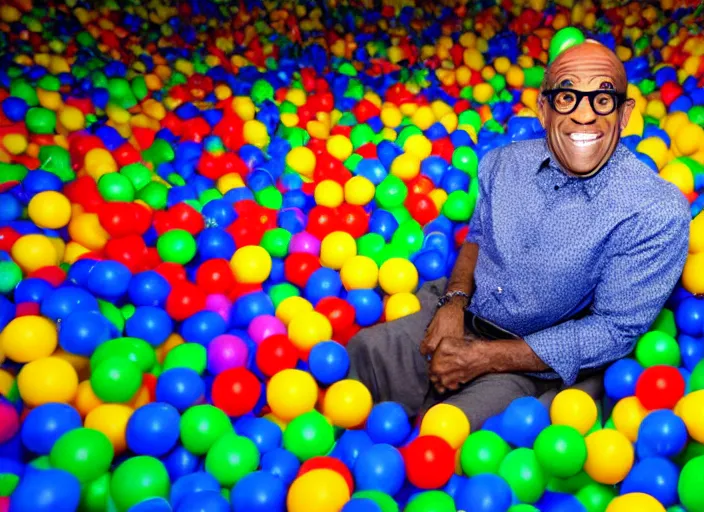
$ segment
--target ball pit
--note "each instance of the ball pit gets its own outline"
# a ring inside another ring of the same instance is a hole
[[[0,153],[0,512],[53,511],[415,512],[704,511],[704,213],[704,45],[702,9],[692,0],[648,2],[505,0],[418,2],[412,0],[231,2],[219,0],[112,2],[7,0],[0,10]],[[477,431],[453,405],[436,405],[413,425],[400,403],[372,403],[370,391],[350,377],[346,343],[362,328],[418,312],[417,290],[451,271],[478,197],[478,163],[491,148],[544,135],[535,114],[546,64],[589,35],[612,48],[625,63],[635,109],[621,139],[656,174],[675,185],[691,204],[690,252],[679,286],[631,356],[609,366],[604,378],[606,397],[597,404],[581,390],[561,391],[547,410],[535,399],[519,399]]]

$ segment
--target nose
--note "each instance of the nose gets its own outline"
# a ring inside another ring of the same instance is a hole
[[[570,117],[573,122],[580,125],[586,125],[595,124],[597,116],[593,110],[587,97],[583,97],[578,105],[576,110],[572,113]]]

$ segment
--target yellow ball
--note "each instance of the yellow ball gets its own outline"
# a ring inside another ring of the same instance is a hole
[[[265,125],[257,120],[253,119],[248,121],[244,124],[243,131],[244,138],[246,142],[259,148],[263,148],[269,144],[270,139]]]
[[[6,370],[0,369],[0,395],[7,396],[10,392],[11,388],[14,386],[15,380],[13,375]]]
[[[679,129],[674,140],[674,146],[681,155],[690,156],[697,152],[704,144],[704,129],[701,127],[693,123],[687,123]]]
[[[85,154],[84,167],[89,176],[96,180],[105,174],[118,171],[117,165],[112,155],[108,150],[101,148],[92,148]]]
[[[81,130],[85,127],[85,117],[82,111],[76,107],[72,106],[64,106],[59,113],[59,122],[70,132]]]
[[[571,426],[584,435],[592,428],[596,421],[598,413],[596,405],[593,399],[584,391],[577,389],[566,389],[557,394],[552,403],[550,409],[551,422],[556,425],[564,425]]]
[[[452,133],[457,129],[459,120],[457,115],[453,112],[450,112],[443,115],[440,119],[440,123],[444,126],[448,133]]]
[[[367,256],[358,255],[352,257],[345,262],[340,271],[340,277],[343,285],[347,290],[360,289],[370,289],[376,287],[378,280],[378,274],[379,270],[375,261]]]
[[[230,266],[237,281],[241,283],[262,283],[268,278],[271,271],[272,263],[271,257],[265,249],[259,246],[245,246],[236,250],[230,261]]]
[[[400,125],[403,119],[403,116],[400,110],[396,106],[388,105],[390,106],[385,106],[381,109],[380,118],[382,122],[386,127],[395,128]]]
[[[665,130],[671,139],[675,139],[681,130],[691,123],[690,122],[687,113],[681,111],[677,111],[668,115],[661,120],[661,126],[663,130]]]
[[[659,169],[663,168],[667,162],[668,158],[668,147],[662,139],[658,137],[649,137],[642,140],[638,145],[636,149],[638,151],[646,154],[651,157]]]
[[[636,396],[624,398],[617,403],[614,408],[612,414],[614,425],[618,431],[624,434],[631,442],[635,442],[637,438],[639,428],[643,420],[647,415],[647,411]]]
[[[360,426],[367,418],[372,408],[372,397],[370,392],[361,382],[349,379],[345,379],[334,383],[327,390],[323,402],[323,412],[331,421],[333,425],[344,428],[352,428]]]
[[[506,81],[509,86],[516,89],[519,89],[523,87],[525,78],[523,69],[515,65],[511,65],[506,74]]]
[[[318,398],[318,387],[312,375],[305,371],[294,369],[284,369],[273,376],[267,384],[267,402],[276,417],[288,421],[306,412],[313,410]]]
[[[700,213],[691,221],[690,226],[689,251],[691,253],[698,253],[704,251],[704,215]]]
[[[418,108],[412,115],[411,120],[418,128],[424,131],[428,129],[432,124],[436,122],[435,116],[430,106],[424,105]]]
[[[313,311],[313,305],[307,300],[298,296],[292,296],[283,300],[278,306],[275,313],[276,317],[280,319],[287,327],[293,319],[307,312]]]
[[[635,135],[642,136],[644,128],[644,119],[642,115],[638,109],[634,109],[632,112],[627,125],[626,128],[621,131],[621,137],[626,137],[631,135]]]
[[[69,234],[74,241],[84,247],[90,250],[99,250],[103,248],[107,242],[109,235],[101,225],[97,214],[93,213],[84,213],[82,214],[74,215],[71,220],[68,227]]]
[[[326,144],[326,148],[329,153],[340,161],[346,160],[353,152],[353,146],[351,141],[347,137],[337,134],[339,135],[334,135],[327,140]]]
[[[685,263],[682,275],[682,284],[687,291],[696,295],[704,294],[704,252],[700,253],[694,254],[689,254]]]
[[[598,483],[609,485],[615,485],[625,478],[633,465],[634,457],[634,451],[631,443],[624,434],[612,429],[602,429],[586,436],[587,458],[584,467],[585,472]]]
[[[478,83],[473,89],[472,93],[475,101],[481,104],[487,104],[494,94],[494,90],[490,83]]]
[[[654,497],[644,493],[629,493],[617,497],[611,501],[606,509],[606,512],[666,512],[665,507]]]
[[[421,306],[419,300],[415,295],[409,292],[399,292],[390,296],[386,302],[385,309],[385,315],[386,321],[392,321],[415,313],[421,310]]]
[[[0,335],[0,348],[8,358],[19,363],[25,363],[50,356],[56,348],[58,341],[57,328],[51,321],[43,317],[29,315],[16,318],[9,322]]]
[[[305,177],[312,179],[316,163],[316,158],[312,150],[304,146],[300,146],[292,149],[286,156],[286,165],[296,172]]]
[[[288,335],[294,346],[303,351],[308,351],[319,342],[330,340],[333,334],[331,324],[326,316],[316,311],[311,311],[302,314],[292,319],[288,326]]]
[[[20,134],[11,133],[4,136],[2,140],[2,144],[9,153],[13,155],[19,155],[23,153],[27,150],[28,145],[28,141],[24,135]]]
[[[403,148],[406,153],[414,156],[419,160],[418,165],[420,165],[420,161],[430,156],[432,149],[432,144],[428,139],[428,138],[421,134],[414,134],[407,138],[404,144]]]
[[[56,191],[44,191],[33,196],[28,205],[28,213],[31,220],[39,227],[51,229],[59,229],[65,226],[69,223],[71,216],[71,204],[68,198]]]
[[[408,260],[401,258],[391,258],[383,263],[379,271],[379,283],[381,287],[387,294],[391,295],[402,292],[414,292],[418,283],[418,272],[414,265]]]
[[[419,157],[411,153],[403,153],[396,157],[392,162],[390,172],[394,175],[405,181],[411,180],[419,174],[421,162]]]
[[[496,58],[493,64],[496,71],[501,74],[506,74],[511,66],[511,62],[508,58],[504,56],[499,56],[501,57]]]
[[[45,403],[53,402],[68,403],[73,399],[76,394],[78,383],[78,377],[76,371],[70,363],[60,358],[51,356],[32,361],[23,366],[17,378],[17,382],[20,395],[26,404],[31,407],[35,407]]]
[[[90,380],[85,380],[78,385],[78,386],[73,404],[76,409],[81,415],[82,417],[86,417],[89,413],[103,403],[95,394],[90,383]]]
[[[685,396],[680,402],[678,409],[678,414],[687,427],[690,436],[696,441],[700,443],[704,442],[704,390],[699,390]]]
[[[345,183],[344,190],[345,201],[350,204],[357,205],[366,205],[374,198],[375,192],[375,186],[370,180],[362,176],[354,176]]]
[[[92,409],[85,418],[84,427],[93,429],[102,432],[109,439],[113,446],[115,454],[120,454],[127,448],[126,437],[126,432],[127,424],[133,412],[132,408],[126,405],[118,404],[102,404]]]
[[[238,188],[244,187],[245,185],[241,175],[234,173],[229,173],[222,176],[217,180],[216,185],[217,190],[223,195],[227,192],[233,189]]]
[[[288,492],[287,501],[287,511],[292,512],[339,512],[350,498],[349,488],[345,480],[338,472],[328,469],[315,469],[302,475],[294,480]]]
[[[21,268],[26,273],[31,273],[42,267],[56,265],[59,259],[57,251],[53,243],[46,236],[37,234],[30,234],[20,237],[13,245],[11,251],[11,255],[13,259]]]
[[[316,187],[314,191],[314,198],[317,205],[325,206],[335,208],[341,205],[344,200],[344,189],[339,183],[333,180],[322,180]]]
[[[453,449],[457,449],[461,447],[470,433],[470,423],[464,412],[456,406],[441,403],[430,408],[423,417],[420,429],[420,436],[430,435],[439,437],[448,442]]]
[[[303,106],[306,102],[306,94],[304,90],[297,88],[291,88],[287,93],[285,99],[296,106],[299,107]]]
[[[320,261],[325,266],[334,269],[341,269],[346,261],[356,255],[356,243],[353,237],[348,233],[340,231],[336,231],[325,236],[321,244],[320,255]]]
[[[240,118],[244,121],[249,121],[254,119],[256,113],[256,109],[254,104],[250,97],[239,96],[234,98],[232,102],[232,106],[234,110]]]
[[[482,54],[479,49],[475,48],[469,48],[463,52],[463,60],[465,65],[471,69],[477,71],[481,70],[484,66],[485,62]]]
[[[647,104],[644,114],[659,120],[665,116],[667,112],[667,108],[661,100],[655,99],[654,100],[650,100]]]
[[[686,164],[679,160],[674,160],[667,164],[659,173],[660,177],[676,185],[683,194],[690,194],[694,189],[694,178],[690,169]]]

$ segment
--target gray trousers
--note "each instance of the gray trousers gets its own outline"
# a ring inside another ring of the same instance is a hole
[[[379,324],[360,331],[349,342],[347,347],[351,365],[350,378],[359,380],[369,388],[375,402],[394,401],[404,406],[409,416],[414,417],[437,403],[448,403],[456,406],[465,412],[470,421],[472,431],[478,430],[488,418],[501,413],[514,399],[529,396],[537,397],[548,409],[556,394],[565,388],[561,380],[544,380],[521,374],[487,374],[461,387],[458,391],[438,394],[430,383],[428,375],[428,362],[420,353],[419,348],[426,329],[434,314],[438,298],[445,293],[446,278],[425,283],[417,293],[422,308],[419,312],[394,321]],[[584,390],[597,401],[603,393],[603,377],[599,374],[584,379],[572,387]]]

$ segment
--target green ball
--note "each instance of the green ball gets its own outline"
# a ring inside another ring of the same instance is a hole
[[[284,258],[288,253],[289,246],[292,236],[290,232],[282,228],[276,228],[266,231],[261,240],[260,245],[274,258]]]
[[[396,501],[389,495],[380,491],[372,490],[356,491],[352,496],[352,498],[361,498],[368,499],[375,502],[381,509],[382,512],[399,512],[399,507]]]
[[[151,182],[152,173],[147,167],[140,163],[132,163],[120,169],[119,174],[128,178],[135,190],[140,190],[146,186]]]
[[[688,113],[689,120],[693,123],[698,125],[704,127],[704,106],[698,105],[691,108]]]
[[[484,473],[498,474],[501,463],[511,449],[507,442],[500,436],[494,432],[486,430],[480,430],[471,434],[465,441],[461,449],[460,456],[460,462],[463,472],[469,477]]]
[[[474,210],[476,200],[472,200],[472,197],[467,192],[460,190],[455,190],[449,194],[442,208],[442,213],[451,220],[457,222],[467,222],[470,218]]]
[[[109,202],[131,202],[134,200],[135,190],[129,178],[119,173],[109,173],[100,177],[98,181],[98,190],[103,198]]]
[[[90,378],[91,387],[97,397],[104,402],[125,403],[131,400],[141,387],[142,381],[142,372],[139,366],[125,357],[115,356],[104,359],[101,363],[97,365]]]
[[[443,491],[435,490],[420,493],[411,499],[405,509],[405,512],[456,512],[456,509],[453,498]]]
[[[368,233],[357,239],[357,254],[371,258],[380,266],[379,262],[377,259],[379,255],[382,251],[386,244],[383,236],[377,233]]]
[[[84,486],[81,495],[81,501],[78,509],[83,512],[103,512],[108,509],[108,502],[110,494],[110,489],[111,473],[106,473],[94,480]]]
[[[351,130],[350,135],[350,140],[354,148],[356,149],[368,143],[372,142],[376,134],[372,128],[366,123],[361,123],[363,124],[358,124]]]
[[[123,332],[125,324],[125,320],[119,308],[117,308],[114,304],[99,299],[98,301],[100,310],[102,314],[106,317],[117,330],[121,333]]]
[[[700,512],[704,511],[704,494],[702,490],[704,487],[704,456],[698,456],[687,462],[682,469],[678,485],[678,494],[682,505],[690,512]]]
[[[214,442],[209,450],[205,459],[205,469],[217,479],[222,487],[231,487],[244,477],[257,469],[260,461],[260,456],[256,446],[249,438],[231,432],[224,435]]]
[[[90,428],[79,428],[64,433],[53,446],[49,455],[51,465],[55,468],[64,470],[76,476],[82,484],[88,483],[104,474],[109,470],[114,454],[113,446],[107,436],[101,432]]]
[[[173,368],[190,368],[200,375],[203,373],[207,365],[207,350],[204,346],[197,343],[185,343],[172,348],[167,354],[163,363],[163,372]]]
[[[52,464],[51,464],[49,455],[43,455],[33,460],[29,465],[33,468],[42,470],[45,469],[52,469]]]
[[[142,152],[142,155],[145,161],[152,162],[156,170],[160,164],[174,160],[175,156],[174,148],[164,139],[157,138],[148,149]]]
[[[551,491],[560,492],[571,494],[574,494],[587,485],[594,483],[594,480],[584,471],[582,470],[573,476],[562,478],[554,477],[549,480],[547,489]]]
[[[386,244],[382,249],[375,259],[378,267],[379,267],[388,260],[394,258],[409,259],[409,254],[405,247],[398,245],[390,244]]]
[[[23,99],[29,107],[36,107],[39,103],[36,89],[29,84],[24,78],[12,80],[10,87],[10,96]]]
[[[669,309],[664,308],[660,312],[653,323],[650,328],[651,331],[658,331],[663,332],[673,337],[677,337],[677,328],[674,313]]]
[[[411,215],[407,208],[403,204],[392,208],[389,211],[393,216],[399,226],[405,222],[412,219]]]
[[[40,168],[56,175],[65,183],[75,179],[75,173],[71,166],[71,160],[70,153],[65,149],[58,146],[43,146],[39,151]]]
[[[535,67],[528,68],[524,70],[524,87],[533,88],[539,88],[544,80],[545,72],[545,68],[541,66],[533,66]]]
[[[595,482],[585,486],[576,493],[575,496],[580,503],[586,508],[587,512],[604,512],[608,506],[609,503],[617,496],[617,492],[614,487],[601,484]]]
[[[690,392],[698,391],[704,389],[704,360],[701,360],[695,367],[692,371],[689,381],[689,388]]]
[[[275,309],[286,299],[293,296],[300,296],[300,292],[296,286],[289,283],[280,283],[271,287],[268,292],[269,297],[273,304]]]
[[[266,208],[277,210],[281,209],[283,204],[283,195],[275,186],[268,186],[255,193],[255,199],[258,204]]]
[[[375,194],[376,201],[379,207],[386,209],[392,209],[403,204],[407,196],[408,192],[407,188],[401,179],[396,176],[390,174],[384,178],[380,184],[376,187]]]
[[[34,134],[52,134],[55,132],[56,124],[56,113],[43,107],[32,107],[27,112],[25,120],[28,131]]]
[[[109,340],[99,345],[91,356],[90,361],[91,372],[93,371],[103,362],[108,359],[115,357],[128,359],[137,365],[142,372],[147,372],[151,370],[156,363],[156,356],[154,348],[148,343],[141,339],[130,337],[122,337]]]
[[[180,433],[181,441],[184,447],[193,454],[200,455],[207,453],[215,441],[227,433],[232,432],[232,425],[226,413],[218,408],[208,404],[204,404],[191,407],[185,411],[181,418],[180,425]]]
[[[283,435],[283,442],[285,449],[293,453],[299,460],[304,461],[317,456],[322,456],[327,454],[333,446],[335,440],[333,428],[323,415],[314,410],[305,413],[293,419],[288,425]]]
[[[533,450],[526,448],[518,448],[509,453],[504,459],[500,465],[499,474],[509,485],[518,499],[525,503],[534,503],[543,495],[547,484],[546,477],[537,459]]]
[[[414,125],[408,125],[401,130],[394,142],[395,145],[401,148],[403,148],[407,139],[413,135],[422,135],[423,131],[418,127]]]
[[[154,210],[162,210],[167,206],[168,190],[164,184],[156,182],[151,182],[138,191],[137,198],[143,201]]]
[[[391,244],[411,256],[418,252],[422,247],[424,238],[424,234],[422,228],[418,222],[413,219],[410,219],[399,226],[392,236]]]
[[[111,496],[116,506],[119,511],[126,511],[134,505],[148,499],[157,497],[168,498],[170,487],[169,475],[162,462],[153,457],[145,456],[137,456],[128,459],[118,466],[114,472],[110,486]]]
[[[344,161],[344,165],[350,172],[354,172],[359,164],[364,158],[357,153],[353,153]]]
[[[553,37],[550,43],[549,52],[549,61],[551,62],[561,53],[570,48],[578,45],[584,43],[586,39],[582,31],[575,27],[565,27],[557,32]]]
[[[518,504],[510,507],[507,512],[541,512],[537,508],[531,505],[525,504]]]
[[[254,82],[251,91],[250,96],[252,100],[256,105],[260,105],[262,103],[267,100],[273,100],[275,92],[273,87],[268,81],[261,79]]]
[[[677,455],[674,460],[679,466],[683,466],[687,464],[690,460],[704,455],[704,444],[699,443],[692,440],[690,440],[687,444],[683,452]]]
[[[459,125],[469,125],[473,127],[476,134],[480,131],[482,124],[481,117],[479,113],[474,110],[466,110],[459,115],[458,120]],[[454,159],[454,152],[453,157]]]
[[[635,351],[636,358],[641,365],[646,368],[658,365],[664,365],[677,367],[680,365],[681,357],[679,346],[675,338],[665,333],[658,331],[649,331],[638,340]]]
[[[157,251],[162,260],[166,262],[177,263],[181,265],[185,265],[195,257],[197,249],[197,245],[193,236],[187,231],[180,229],[175,229],[166,232],[159,237],[157,241]]]
[[[575,428],[564,425],[551,425],[542,431],[535,440],[534,447],[535,456],[542,467],[549,475],[564,478],[576,475],[582,468],[586,461],[587,453],[586,444],[583,436]]]
[[[23,275],[19,266],[13,260],[9,260],[5,261],[0,261],[0,294],[9,294],[22,280]]]
[[[0,475],[0,497],[9,497],[14,491],[19,483],[19,476],[13,473],[5,473]]]
[[[132,95],[133,94],[137,100],[141,101],[148,96],[149,92],[144,76],[139,75],[132,79],[131,84]]]
[[[458,169],[468,173],[473,179],[477,177],[478,163],[478,158],[474,150],[467,146],[460,146],[453,152],[452,161],[452,165]]]

